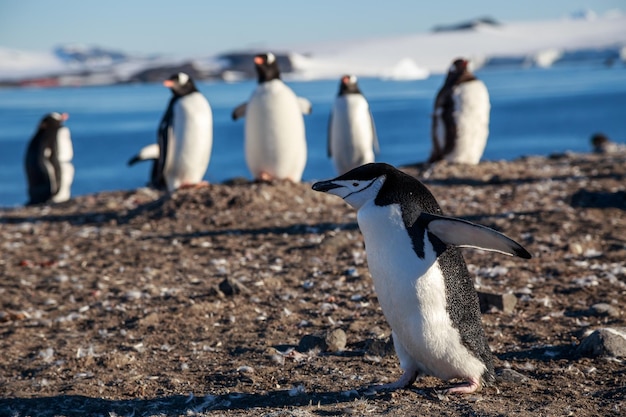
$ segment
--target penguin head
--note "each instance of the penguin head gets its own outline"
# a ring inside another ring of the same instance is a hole
[[[312,189],[316,191],[325,192],[336,195],[342,198],[353,207],[358,210],[366,203],[377,198],[380,190],[387,179],[396,175],[397,170],[393,166],[383,163],[369,163],[353,169],[333,179],[319,182],[313,184]]]
[[[446,84],[457,84],[463,82],[468,81],[476,79],[470,70],[470,62],[466,59],[462,58],[458,58],[453,61],[450,67],[447,75]]]
[[[183,72],[175,73],[162,83],[164,86],[170,88],[172,92],[175,96],[183,96],[189,94],[193,92],[198,91],[192,78],[187,74]]]
[[[280,79],[280,73],[277,60],[274,54],[267,52],[269,53],[259,54],[254,57],[255,68],[257,72],[258,76],[258,82],[261,83],[269,81],[276,79]]]
[[[69,117],[68,113],[63,113],[53,112],[48,114],[43,117],[39,124],[39,128],[40,130],[52,128],[59,128],[63,126],[63,122],[67,120]]]
[[[358,84],[358,78],[354,75],[344,75],[341,79],[340,84],[339,91],[338,95],[340,96],[348,94],[361,94]]]

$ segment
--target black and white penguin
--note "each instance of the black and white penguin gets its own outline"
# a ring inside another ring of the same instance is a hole
[[[36,133],[30,141],[25,154],[25,169],[28,182],[29,205],[49,202],[63,202],[69,200],[71,193],[71,187],[74,176],[74,168],[71,162],[73,157],[73,147],[69,129],[62,124],[69,118],[67,113],[58,113],[54,112],[47,115],[40,121]]]
[[[245,156],[248,167],[255,179],[260,180],[286,179],[296,182],[300,181],[306,164],[307,150],[303,114],[311,113],[311,104],[308,100],[296,96],[292,90],[280,80],[280,73],[276,57],[271,53],[255,55],[254,62],[258,77],[258,85],[248,101],[235,108],[232,114],[233,121],[245,116]]]
[[[331,113],[328,130],[328,156],[332,158],[336,171],[341,174],[366,163],[374,162],[375,157],[374,153],[379,151],[378,141],[373,118],[369,106],[358,85],[357,77],[353,75],[346,75],[341,78],[339,92],[334,102]]]
[[[212,110],[207,100],[197,88],[191,77],[185,73],[181,72],[172,76],[162,84],[172,90],[172,97],[159,125],[158,134],[158,163],[151,176],[151,182],[158,185],[162,180],[170,193],[180,188],[202,184],[202,179],[208,167],[211,154],[213,138],[213,127]],[[154,155],[153,148],[149,149]]]
[[[473,75],[468,67],[469,63],[464,59],[456,59],[451,65],[444,84],[436,96],[431,128],[432,150],[428,162],[436,162],[442,160],[456,163],[477,164],[482,156],[486,145],[489,132],[490,106],[489,93],[484,83]]]
[[[465,380],[466,384],[447,389],[448,393],[470,393],[495,380],[492,356],[481,322],[478,297],[459,247],[473,247],[526,258],[532,257],[522,246],[499,232],[464,220],[444,216],[435,198],[421,182],[387,164],[373,163],[359,167],[334,179],[315,183],[312,189],[340,196],[357,211],[357,221],[364,238],[368,264],[382,310],[391,328],[394,345],[404,373],[396,382],[378,387],[376,389],[396,389],[410,386],[419,374],[427,374],[446,380],[458,378]]]

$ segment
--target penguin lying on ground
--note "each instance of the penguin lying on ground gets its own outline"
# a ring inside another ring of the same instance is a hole
[[[36,133],[30,141],[25,154],[25,169],[28,183],[29,205],[43,203],[50,201],[55,202],[63,202],[69,200],[71,193],[71,187],[74,176],[74,168],[71,162],[73,157],[73,148],[69,129],[62,124],[69,118],[67,113],[62,114],[54,112],[45,116],[40,122]]]
[[[336,171],[341,174],[366,163],[374,162],[374,152],[380,151],[373,118],[367,101],[363,95],[357,83],[357,77],[353,75],[346,75],[341,78],[339,91],[331,112],[328,131],[328,156],[332,158]]]
[[[489,131],[490,104],[488,91],[484,83],[475,77],[468,68],[468,61],[464,59],[458,59],[453,62],[444,84],[437,94],[435,102],[431,128],[432,150],[428,163],[436,162],[444,159],[450,162],[472,164],[477,164],[482,156],[485,148]]]
[[[181,72],[172,76],[162,84],[172,90],[172,97],[159,125],[158,134],[158,161],[151,174],[151,182],[157,186],[164,183],[168,191],[172,192],[181,187],[187,187],[200,184],[209,164],[211,153],[213,137],[213,124],[211,107],[205,97],[200,93],[189,75]],[[154,147],[146,147],[141,151],[148,154],[145,159],[152,159],[156,153]]]
[[[258,85],[247,103],[243,103],[234,109],[232,115],[233,121],[245,116],[245,156],[248,167],[255,179],[260,180],[286,179],[296,182],[300,181],[306,164],[307,150],[303,114],[311,113],[311,104],[308,100],[296,96],[292,90],[282,82],[276,57],[271,53],[255,55],[254,62],[258,77]]]
[[[421,182],[387,164],[374,163],[359,167],[334,179],[315,183],[312,190],[330,193],[341,197],[357,211],[357,221],[364,238],[368,264],[380,305],[391,328],[395,349],[404,373],[396,382],[378,387],[377,390],[409,387],[420,373],[435,376],[443,380],[462,379],[468,383],[448,389],[447,393],[470,393],[495,380],[492,355],[481,323],[478,297],[459,247],[473,247],[529,259],[531,255],[519,244],[495,230],[459,219],[444,216],[435,198]]]

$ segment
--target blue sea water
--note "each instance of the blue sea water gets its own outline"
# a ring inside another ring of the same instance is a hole
[[[0,207],[22,205],[27,198],[23,159],[27,144],[42,116],[50,111],[67,112],[71,115],[67,123],[72,135],[76,174],[72,190],[73,196],[109,190],[133,189],[144,186],[148,180],[151,163],[144,163],[129,167],[125,164],[140,148],[155,141],[157,126],[170,96],[170,91],[159,84],[96,87],[33,89],[0,89]],[[626,67],[622,65],[613,68],[595,67],[484,70],[477,73],[489,89],[492,107],[489,139],[483,160],[513,159],[526,155],[545,155],[565,151],[588,152],[590,135],[601,130],[618,143],[626,141]],[[443,80],[443,75],[435,75],[425,80],[407,81],[388,81],[377,79],[360,79],[361,88],[369,102],[376,123],[381,150],[377,160],[399,165],[423,161],[428,157],[430,149],[430,114],[434,97]],[[210,165],[205,178],[210,182],[220,182],[235,177],[251,178],[246,166],[243,153],[243,121],[232,122],[230,115],[235,106],[247,100],[256,85],[253,80],[239,83],[201,82],[197,85],[211,103],[214,116],[214,143]],[[326,135],[329,112],[338,87],[338,79],[303,82],[287,82],[298,95],[309,99],[313,105],[313,113],[305,117],[308,147],[308,159],[303,180],[308,181],[336,176],[332,166],[326,155]]]

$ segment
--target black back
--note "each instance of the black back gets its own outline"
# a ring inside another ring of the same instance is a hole
[[[26,204],[36,204],[43,203],[51,199],[59,190],[59,186],[61,178],[61,173],[60,164],[58,158],[57,137],[59,129],[63,126],[62,121],[52,113],[45,116],[39,123],[36,133],[31,139],[27,148],[24,161],[26,174],[28,182],[28,188],[29,200]],[[46,166],[47,165],[51,166],[54,178],[50,178],[50,174]],[[47,152],[50,156],[45,156]]]
[[[464,345],[473,352],[488,367],[483,377],[485,383],[495,381],[493,360],[481,322],[480,307],[473,280],[470,275],[460,249],[452,246],[448,246],[425,229],[432,219],[428,214],[444,215],[433,194],[419,180],[387,164],[381,163],[370,163],[357,168],[337,178],[348,180],[368,180],[385,174],[386,178],[374,203],[379,206],[398,204],[401,208],[404,225],[409,233],[415,254],[424,260],[424,233],[428,233],[428,237],[437,254],[437,260],[444,276],[446,292],[446,307],[452,322],[459,331]]]
[[[271,53],[257,54],[254,59],[255,67],[258,77],[258,82],[259,84],[277,79],[280,79],[280,72],[277,60],[275,56]]]

